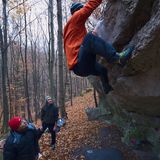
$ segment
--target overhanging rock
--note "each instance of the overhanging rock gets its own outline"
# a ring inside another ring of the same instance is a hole
[[[99,30],[99,35],[105,35],[101,32],[105,29],[105,33],[108,37],[101,37],[111,43],[119,50],[120,50],[129,45],[135,45],[135,49],[133,57],[125,68],[121,69],[119,67],[115,66],[109,69],[110,80],[113,86],[114,91],[109,94],[110,101],[110,105],[118,105],[118,107],[134,112],[150,116],[160,116],[160,0],[138,0],[134,1],[126,0],[120,0],[110,4],[105,13],[103,22]]]

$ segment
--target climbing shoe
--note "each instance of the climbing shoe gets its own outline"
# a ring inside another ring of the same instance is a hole
[[[119,53],[119,58],[120,56],[119,61],[119,63],[118,64],[122,67],[126,65],[127,61],[131,58],[134,48],[135,47],[129,47],[129,48]]]

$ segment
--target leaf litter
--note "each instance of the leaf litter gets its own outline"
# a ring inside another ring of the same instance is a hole
[[[125,160],[138,160],[138,159],[135,154],[131,149],[121,142],[121,134],[117,128],[115,126],[109,125],[102,121],[88,121],[87,117],[85,113],[85,109],[89,107],[95,107],[93,93],[91,92],[87,92],[89,93],[85,93],[83,96],[75,97],[73,100],[73,106],[70,105],[70,102],[66,103],[66,108],[68,119],[66,120],[66,124],[57,135],[57,141],[55,150],[51,150],[50,144],[51,138],[49,133],[44,133],[39,142],[40,146],[41,154],[42,156],[38,159],[41,160],[85,160],[85,155],[84,157],[83,152],[79,152],[76,156],[74,153],[78,150],[81,151],[84,146],[88,146],[91,148],[96,149],[100,148],[113,147],[118,149],[123,153]],[[100,135],[99,130],[104,128],[108,129],[109,133],[105,136]]]

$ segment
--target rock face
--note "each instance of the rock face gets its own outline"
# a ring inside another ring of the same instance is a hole
[[[160,63],[160,0],[116,0],[112,2],[107,4],[105,13],[104,14],[104,18],[99,27],[97,28],[99,36],[100,36],[105,40],[113,44],[116,49],[120,51],[130,45],[134,45],[135,47],[134,53],[128,64],[123,68],[116,66],[109,66],[109,78],[114,90],[107,95],[106,98],[113,113],[113,116],[118,115],[121,117],[125,115],[129,115],[132,120],[137,124],[143,125],[142,123],[146,125],[149,121],[149,127],[154,128],[160,128]],[[135,113],[133,117],[131,113]]]
[[[160,116],[160,51],[160,0],[122,0],[118,1],[108,4],[104,17],[104,19],[99,28],[99,35],[104,39],[113,44],[117,50],[121,50],[130,45],[134,45],[135,47],[134,55],[125,68],[121,69],[119,67],[115,66],[109,69],[110,75],[110,80],[114,87],[114,91],[109,96],[111,100],[116,105],[127,110],[150,116]],[[105,36],[106,37],[102,36],[105,29]]]

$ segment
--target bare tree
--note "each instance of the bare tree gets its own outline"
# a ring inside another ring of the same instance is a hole
[[[7,44],[8,46],[7,37],[7,20],[8,22],[6,7],[7,9],[7,0],[4,0],[2,1],[3,5],[3,30],[0,25],[0,44],[2,59],[2,84],[3,100],[3,128],[2,128],[4,133],[5,132],[7,131],[7,124],[9,117],[9,108],[8,104],[7,89],[7,83],[6,85],[7,79],[8,68],[7,63],[7,55],[8,49]]]
[[[70,95],[71,107],[73,104],[73,99],[72,101],[73,97],[72,96],[73,94],[72,89],[73,91],[72,87],[73,89],[72,85],[72,81],[71,72],[69,72],[70,84]]]
[[[65,100],[64,93],[64,83],[63,79],[64,79],[63,75],[64,77],[63,72],[63,47],[62,43],[63,45],[62,38],[62,4],[61,0],[57,0],[57,12],[58,28],[58,52],[59,68],[59,102],[60,112],[62,117],[66,117],[67,116],[66,114],[64,100]]]
[[[67,67],[67,63],[65,59],[65,67],[66,65],[65,69],[66,75],[65,90],[65,94],[67,94],[66,91],[68,87],[69,93],[69,98],[72,106],[73,104],[73,99],[72,101],[73,97],[72,95],[73,95],[72,91],[73,93],[72,88],[73,88],[72,83],[72,76],[71,71],[68,71]],[[67,10],[67,7],[68,5],[66,0],[64,2],[64,10],[63,8],[64,12],[64,21],[66,24],[68,16]]]
[[[25,94],[27,105],[28,120],[32,121],[30,120],[32,120],[30,108],[30,102],[29,95],[28,80],[28,69],[27,54],[28,40],[27,30],[27,26],[26,11],[25,4],[24,0],[23,1],[24,15],[25,29],[24,28],[25,34]]]
[[[49,77],[50,87],[49,85],[50,93],[50,94],[52,98],[55,97],[55,93],[54,80],[53,75],[54,67],[53,69],[54,65],[54,52],[55,54],[54,49],[54,25],[53,20],[54,16],[53,11],[53,0],[49,0],[48,9],[48,19],[49,23],[48,21],[49,29],[49,43],[48,58],[48,63]]]

